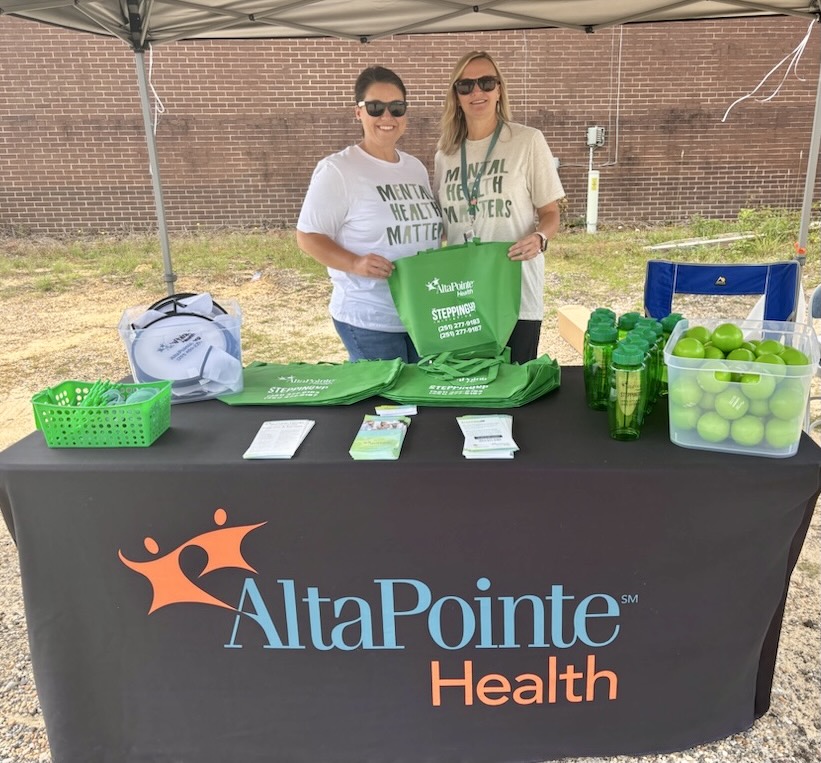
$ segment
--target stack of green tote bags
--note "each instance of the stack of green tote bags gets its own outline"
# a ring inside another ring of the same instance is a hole
[[[397,260],[389,285],[397,310],[423,360],[416,364],[405,364],[398,360],[311,364],[303,363],[277,364],[253,363],[244,369],[244,391],[218,398],[231,405],[337,405],[351,403],[378,395],[396,402],[438,406],[517,407],[541,397],[560,385],[560,367],[547,354],[524,364],[510,364],[506,345],[518,318],[521,292],[521,262],[513,262],[506,255],[511,243],[474,241],[463,245],[444,247]]]
[[[233,405],[333,405],[350,404],[380,394],[394,383],[404,365],[400,359],[390,361],[382,360],[336,363],[294,363],[286,364],[252,363],[244,369],[244,386],[241,392],[220,397],[223,402]]]
[[[510,364],[506,345],[518,319],[521,295],[521,262],[510,260],[507,253],[511,242],[474,242],[424,251],[414,256],[397,260],[389,284],[398,312],[422,358],[419,364],[405,366],[396,382],[381,395],[398,402],[445,406],[514,407],[529,402],[560,386],[560,370],[558,364],[546,355],[522,365]]]
[[[380,394],[384,397],[397,403],[412,403],[436,406],[503,408],[521,406],[548,393],[560,385],[560,369],[556,361],[545,355],[521,365],[506,363],[501,357],[461,360],[445,354],[426,358],[414,365],[405,365],[393,385]]]

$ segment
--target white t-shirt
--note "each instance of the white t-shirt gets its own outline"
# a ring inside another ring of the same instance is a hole
[[[296,226],[301,232],[325,234],[345,249],[357,255],[376,253],[392,261],[440,246],[442,233],[441,213],[432,193],[427,169],[418,159],[404,152],[398,152],[399,162],[393,163],[374,158],[355,144],[320,161],[315,169]],[[399,318],[386,279],[367,278],[328,267],[333,286],[329,312],[336,320],[362,328],[388,332],[402,332],[406,330]]]
[[[468,231],[483,241],[516,241],[535,231],[536,209],[565,196],[550,149],[540,130],[515,123],[507,123],[503,128],[489,158],[479,184],[478,205],[475,221],[471,222],[461,182],[461,150],[447,156],[440,151],[435,154],[434,190],[441,207],[446,238],[449,244],[461,244]],[[544,254],[539,254],[536,258],[522,262],[522,293],[520,319],[542,320],[544,315]],[[492,136],[476,141],[466,141],[467,187],[472,192],[475,177],[485,160]]]

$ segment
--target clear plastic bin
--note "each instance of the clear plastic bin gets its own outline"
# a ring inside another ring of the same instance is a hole
[[[796,453],[806,420],[811,382],[819,363],[818,344],[812,327],[806,324],[788,322],[715,319],[692,319],[678,322],[665,347],[664,358],[667,367],[670,440],[682,447],[779,458],[789,457]],[[686,358],[673,355],[672,350],[690,326],[703,326],[711,331],[721,323],[734,322],[742,331],[746,340],[772,339],[802,352],[810,361],[805,365],[778,365],[754,361]]]
[[[117,328],[126,347],[133,378],[138,382],[165,380],[172,382],[172,403],[196,401],[241,391],[243,387],[241,337],[241,311],[236,301],[232,300],[216,306],[212,312],[204,314],[186,313],[184,309],[150,319],[149,307],[142,306],[127,308]]]

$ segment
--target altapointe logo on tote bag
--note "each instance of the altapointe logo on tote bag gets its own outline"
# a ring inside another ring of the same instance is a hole
[[[509,260],[507,253],[511,242],[475,242],[429,250],[395,261],[395,269],[388,282],[400,317],[421,356],[450,352],[459,357],[498,356],[505,346],[518,318],[521,296],[521,262]]]

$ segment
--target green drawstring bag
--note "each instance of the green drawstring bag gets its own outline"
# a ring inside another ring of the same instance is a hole
[[[339,405],[350,404],[382,393],[394,383],[404,364],[400,359],[333,363],[296,363],[284,364],[252,363],[243,370],[243,391],[216,398],[230,405]]]
[[[388,284],[399,315],[421,357],[448,352],[457,357],[497,357],[505,347],[518,319],[521,297],[521,262],[509,260],[507,253],[511,242],[474,242],[422,251],[416,255],[398,259]]]
[[[522,406],[560,386],[560,366],[546,354],[522,365],[506,363],[507,355],[490,358],[455,358],[447,352],[436,356],[425,357],[417,364],[404,366],[394,385],[380,394],[384,397],[398,403],[434,406],[503,408]]]

